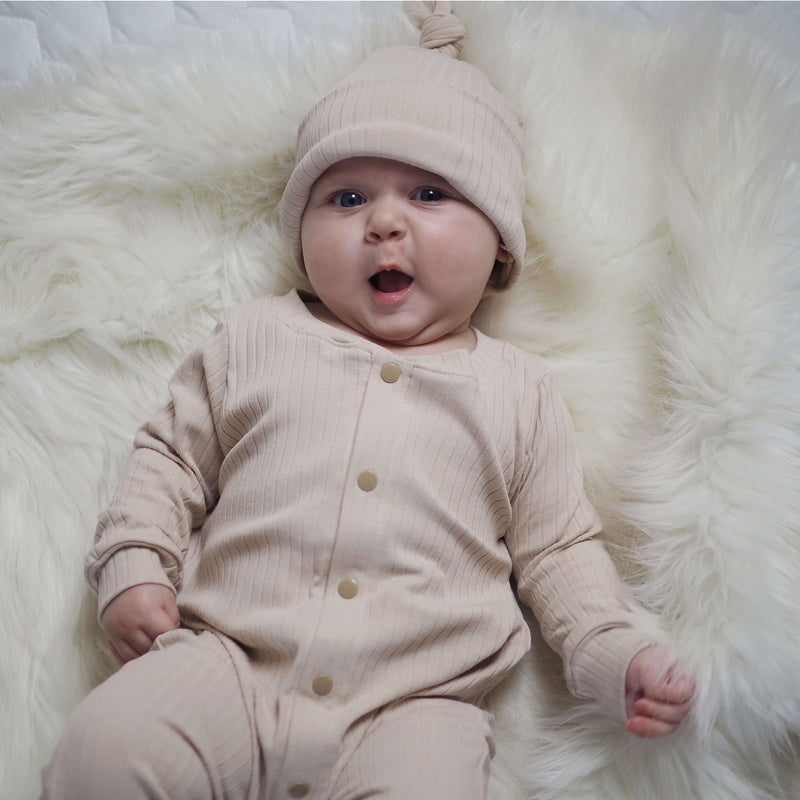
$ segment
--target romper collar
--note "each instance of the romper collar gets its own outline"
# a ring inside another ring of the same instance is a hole
[[[415,355],[400,355],[355,333],[337,328],[317,318],[307,307],[298,289],[292,289],[288,294],[272,297],[273,310],[277,317],[294,330],[330,341],[335,344],[356,348],[368,352],[375,357],[446,372],[474,376],[487,361],[496,364],[504,343],[490,337],[473,327],[476,338],[476,344],[474,350],[456,349],[442,353]]]

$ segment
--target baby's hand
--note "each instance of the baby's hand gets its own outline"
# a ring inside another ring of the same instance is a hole
[[[164,585],[148,583],[134,586],[122,592],[109,603],[101,618],[101,625],[109,644],[112,653],[121,665],[138,657],[148,651],[158,635],[179,627],[180,619],[174,592]]]
[[[669,649],[660,645],[653,645],[640,650],[631,661],[626,674],[626,692],[627,730],[641,737],[657,737],[673,732],[690,711],[696,684],[691,674],[682,667]]]

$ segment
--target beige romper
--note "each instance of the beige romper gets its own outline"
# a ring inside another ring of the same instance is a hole
[[[521,599],[534,609],[548,643],[561,654],[570,691],[599,700],[624,720],[624,676],[628,661],[647,641],[634,627],[613,566],[597,536],[600,521],[584,494],[570,423],[553,374],[541,360],[479,333],[475,350],[406,358],[315,319],[296,292],[252,301],[225,313],[211,338],[188,358],[171,381],[169,405],[137,433],[135,450],[112,503],[101,517],[86,572],[103,609],[124,588],[151,581],[176,588],[184,630],[161,636],[153,651],[123,668],[78,708],[48,773],[48,798],[72,797],[58,786],[85,786],[105,775],[109,785],[152,786],[130,797],[392,798],[454,800],[484,797],[492,744],[486,696],[529,649],[530,637],[510,583],[513,572]],[[137,762],[121,771],[109,762]]]

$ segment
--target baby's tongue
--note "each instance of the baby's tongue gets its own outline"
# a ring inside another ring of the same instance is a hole
[[[412,281],[411,277],[397,270],[386,270],[378,273],[375,279],[375,285],[378,290],[383,293],[392,293],[401,291],[407,288]]]

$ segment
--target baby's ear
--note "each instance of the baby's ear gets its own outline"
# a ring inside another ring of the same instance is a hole
[[[509,276],[511,256],[500,241],[498,247],[495,262],[487,284],[487,291],[483,294],[494,294],[501,290],[505,285]]]
[[[507,264],[496,260],[494,266],[488,280],[486,288],[483,296],[498,294],[506,281]]]

